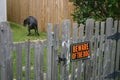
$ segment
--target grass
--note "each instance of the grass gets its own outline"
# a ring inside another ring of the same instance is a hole
[[[34,80],[34,56],[35,56],[34,53],[34,49],[32,49],[34,48],[30,49],[30,68],[33,68],[33,69],[30,70],[30,79],[33,80]],[[25,49],[22,49],[22,80],[25,80],[26,73],[24,68],[23,70],[23,66],[25,69],[26,63],[26,56]],[[16,53],[17,55],[16,51],[13,51],[13,70],[14,74],[12,75],[14,75],[14,79],[16,79],[17,75],[17,57]],[[43,57],[44,61],[43,65],[44,63],[43,70],[44,68],[44,73],[46,73],[46,69],[47,63],[46,65],[47,61],[46,63],[47,58],[46,60],[47,55],[46,52],[47,54],[46,49],[45,47],[43,51],[45,52],[43,52],[44,54],[43,56],[44,58]]]
[[[23,66],[25,69],[26,63],[26,56],[25,49],[22,49],[22,80],[25,80],[26,73],[24,68],[23,70]],[[17,61],[17,55],[15,54],[17,54],[15,50],[13,53],[13,67],[14,75],[14,79],[16,79],[17,75],[17,65],[16,67]],[[30,68],[34,67],[34,49],[32,48],[30,52]],[[34,69],[31,69],[30,72],[30,79],[33,80],[34,80]]]
[[[8,23],[10,23],[10,27],[12,32],[13,38],[13,42],[18,42],[25,41],[29,39],[32,40],[37,40],[35,39],[39,40],[43,40],[46,39],[46,35],[47,36],[45,32],[39,32],[40,36],[35,36],[34,34],[34,30],[32,31],[32,35],[31,36],[27,36],[28,32],[27,29],[28,28],[21,25],[11,22]],[[13,51],[13,67],[14,75],[14,79],[16,79],[17,70],[16,69],[16,61],[17,63],[16,59],[17,61],[16,57],[16,53],[17,55],[16,51]],[[31,49],[30,54],[30,63],[31,67],[34,67],[34,49]],[[25,67],[26,65],[26,59],[25,61],[26,57],[26,54],[24,49],[22,49],[22,66]],[[44,48],[44,72],[46,72],[46,48]],[[29,78],[32,80],[34,80],[34,70],[33,68],[30,72],[31,77]],[[25,70],[22,70],[22,80],[25,80],[25,74],[26,76]]]
[[[13,41],[16,42],[25,41],[29,39],[32,40],[37,40],[35,39],[39,40],[37,39],[41,40],[46,39],[46,33],[44,32],[39,32],[40,36],[35,36],[34,34],[34,30],[31,31],[32,35],[31,36],[27,36],[28,32],[27,27],[25,27],[21,25],[11,22],[10,21],[10,25],[13,36]]]

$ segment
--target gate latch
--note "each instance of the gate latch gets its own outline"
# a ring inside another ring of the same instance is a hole
[[[66,64],[67,59],[66,59],[64,55],[62,58],[59,54],[57,59],[58,63],[64,62],[62,63],[65,64]]]

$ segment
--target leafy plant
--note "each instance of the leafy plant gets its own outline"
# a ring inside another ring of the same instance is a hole
[[[74,3],[75,9],[73,14],[72,15],[74,20],[78,22],[78,24],[83,23],[85,22],[87,18],[94,18],[96,20],[104,20],[108,17],[111,17],[115,19],[120,19],[120,0],[69,0],[72,1]]]

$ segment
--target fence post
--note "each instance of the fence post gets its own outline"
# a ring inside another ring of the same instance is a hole
[[[104,67],[103,72],[104,70],[103,74],[104,72],[104,77],[108,75],[110,71],[111,59],[111,52],[110,54],[111,50],[111,40],[110,40],[106,38],[112,34],[113,20],[112,18],[108,18],[106,21],[106,32],[105,36],[106,34],[105,43],[105,47],[104,60]],[[109,79],[104,79],[107,80]]]
[[[0,69],[1,67],[0,72],[0,74],[1,78],[0,76],[1,79],[0,80],[12,80],[13,79],[12,66],[12,33],[11,33],[9,24],[7,22],[3,22],[1,23],[0,24]]]
[[[78,25],[79,24],[75,23],[73,25],[73,41],[71,42],[76,43],[78,42]],[[76,73],[77,69],[76,71],[77,66],[76,63],[78,62],[72,62],[72,71],[71,80],[75,80],[78,75],[76,74],[77,72]],[[76,75],[77,75],[77,76],[76,77]]]
[[[70,58],[69,60],[70,56],[69,50],[70,52],[69,48],[70,44],[70,21],[68,20],[64,20],[62,24],[62,50],[61,57],[67,59],[65,61],[61,63],[60,68],[61,66],[61,68],[60,72],[61,70],[60,75],[60,80],[68,80],[69,78],[69,66]]]
[[[46,80],[52,80],[52,49],[53,45],[52,40],[53,40],[52,35],[52,24],[50,23],[48,24],[47,33],[48,34],[47,41],[47,71]]]

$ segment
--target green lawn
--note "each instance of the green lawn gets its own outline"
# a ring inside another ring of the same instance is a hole
[[[21,25],[15,24],[17,23],[9,22],[10,24],[11,29],[13,37],[13,41],[16,42],[25,41],[29,39],[32,40],[37,40],[35,39],[39,40],[43,40],[46,39],[46,33],[42,32],[39,32],[40,36],[36,36],[34,35],[34,31],[32,31],[32,35],[31,36],[27,36],[28,32],[27,29],[28,28]],[[12,75],[14,75],[14,79],[16,79],[17,70],[16,69],[16,51],[13,51],[13,70],[14,74]],[[30,63],[31,67],[34,67],[34,49],[31,49],[30,54]],[[26,50],[22,49],[22,66],[25,67],[26,65],[26,60],[25,55],[26,57],[25,51]],[[44,72],[46,72],[46,48],[44,48]],[[34,80],[34,69],[32,69],[30,73],[31,73],[30,76],[31,74],[31,78],[29,79]],[[23,70],[22,73],[22,80],[25,80],[25,74],[26,76],[25,71],[26,70]]]
[[[32,32],[32,35],[31,36],[27,36],[28,32],[27,27],[25,27],[21,25],[15,24],[17,23],[10,22],[10,25],[13,36],[13,40],[14,42],[25,41],[29,39],[32,40],[36,40],[37,39],[41,40],[46,39],[46,33],[44,32],[39,32],[40,36],[35,36],[34,34],[34,30],[30,31]]]

